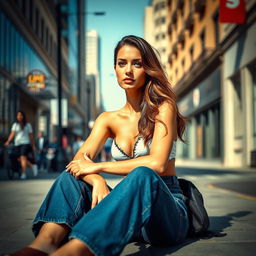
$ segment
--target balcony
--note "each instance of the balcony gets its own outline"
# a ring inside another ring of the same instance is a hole
[[[178,36],[178,43],[182,43],[183,42],[185,38],[185,33],[184,35],[185,30],[183,28],[180,32],[180,34]]]
[[[184,5],[184,0],[178,0],[177,3],[177,9],[182,9]]]
[[[171,36],[172,32],[172,23],[169,23],[168,28],[168,35]]]
[[[193,26],[194,22],[194,17],[192,12],[190,12],[185,21],[185,28],[188,29],[189,29]]]
[[[173,11],[171,19],[172,24],[175,24],[177,21],[177,9]]]
[[[172,5],[172,1],[170,0],[167,1],[167,6],[170,10],[172,6],[170,5]]]
[[[206,49],[203,49],[201,53],[196,60],[193,61],[190,66],[188,70],[186,71],[185,72],[182,77],[176,84],[175,89],[176,87],[176,93],[179,95],[189,86],[197,81],[199,76],[203,73],[206,68],[210,68],[211,65],[210,64],[212,61],[210,57],[212,54],[214,50],[205,48]]]
[[[173,44],[172,49],[172,54],[177,54],[178,47],[178,43],[177,42]]]
[[[171,66],[172,64],[172,57],[171,53],[168,57],[168,62]]]
[[[203,8],[204,10],[206,5],[206,0],[196,0],[194,4],[194,11],[197,12],[202,12]]]

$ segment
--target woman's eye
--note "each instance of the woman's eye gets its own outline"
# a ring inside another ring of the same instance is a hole
[[[134,66],[138,68],[141,68],[142,67],[142,63],[138,62],[137,62],[133,64],[135,65]]]
[[[118,66],[123,67],[127,64],[124,62],[118,62]]]

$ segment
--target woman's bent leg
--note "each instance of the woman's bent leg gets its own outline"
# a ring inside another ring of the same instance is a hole
[[[165,193],[162,188],[169,190],[159,176],[150,169],[146,167],[138,167],[131,172],[124,180],[117,185],[109,195],[105,198],[93,209],[83,216],[79,222],[74,227],[70,235],[70,238],[76,238],[84,242],[97,256],[106,255],[119,255],[126,245],[140,230],[144,225],[148,223],[151,216],[155,208],[155,205],[158,200],[162,201],[162,207],[158,210],[161,217],[161,210],[167,202],[161,200],[163,195],[166,200]]]
[[[86,212],[90,210],[91,203],[91,199],[92,187],[86,183],[80,180],[76,180],[71,174],[67,172],[63,172],[56,180],[52,186],[40,208],[34,220],[32,229],[36,237],[37,236],[41,227],[44,223],[51,222],[53,223],[64,224],[71,228],[77,223],[77,222]]]
[[[151,215],[147,222],[142,228],[141,232],[144,240],[149,243],[157,246],[162,245],[168,246],[182,242],[187,236],[189,226],[189,222],[186,205],[185,206],[184,196],[180,193],[171,193],[169,189],[163,181],[161,181],[159,187],[162,192],[159,195],[156,201],[152,210]]]
[[[48,254],[52,253],[58,249],[60,244],[70,231],[70,229],[67,225],[47,222],[43,224],[37,236],[28,247],[34,248],[44,252]]]

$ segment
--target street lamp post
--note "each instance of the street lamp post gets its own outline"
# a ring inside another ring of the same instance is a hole
[[[57,26],[57,59],[58,81],[58,146],[55,157],[56,171],[60,172],[64,170],[67,162],[67,158],[65,152],[63,148],[62,141],[63,132],[62,127],[62,62],[61,53],[62,47],[61,42],[62,28],[61,24],[62,12],[62,5],[61,0],[58,0],[58,2],[56,6]],[[105,15],[105,12],[99,11],[97,12],[88,12],[64,13],[69,16],[72,15],[86,16],[84,15],[90,14],[94,15],[99,16]],[[86,34],[86,21],[84,21],[84,31]],[[88,114],[87,121],[87,127],[90,120],[89,121],[89,116]],[[82,46],[78,45],[80,52]],[[84,44],[86,45],[86,35]],[[86,67],[85,68],[85,77],[86,75]],[[90,100],[91,99],[87,99],[89,104]],[[86,61],[85,60],[85,64],[86,66]],[[91,95],[87,95],[88,97]],[[86,60],[86,55],[85,58]]]
[[[55,161],[56,165],[56,172],[60,172],[64,170],[67,163],[67,159],[62,145],[62,138],[63,134],[62,125],[62,66],[61,51],[62,47],[61,40],[61,34],[62,30],[61,21],[61,3],[60,0],[57,4],[56,8],[57,22],[57,63],[58,83],[58,148],[57,148]]]

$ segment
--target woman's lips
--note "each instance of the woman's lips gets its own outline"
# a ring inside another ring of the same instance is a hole
[[[131,84],[135,82],[135,80],[130,78],[127,78],[123,80],[126,84]]]

